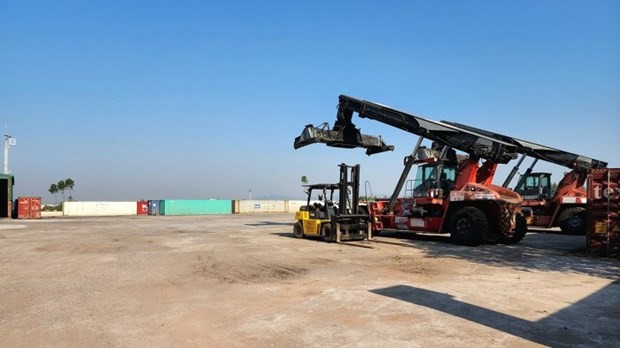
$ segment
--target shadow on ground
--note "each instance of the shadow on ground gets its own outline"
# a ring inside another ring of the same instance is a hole
[[[259,221],[258,223],[252,224],[244,224],[247,226],[258,227],[262,227],[281,226],[291,226],[291,228],[294,224],[294,222],[288,223],[277,222],[269,221]]]
[[[382,233],[380,237],[391,237],[393,238],[381,238],[380,243],[390,243],[418,248],[426,252],[428,257],[448,257],[458,259],[465,259],[472,262],[488,265],[505,266],[528,272],[533,270],[544,271],[553,271],[588,275],[615,280],[620,278],[620,258],[608,258],[591,255],[585,252],[585,237],[539,233],[528,234],[520,243],[510,245],[502,244],[487,244],[476,247],[470,247],[451,244],[447,236],[439,235],[426,235],[410,233]]]
[[[527,340],[547,346],[560,347],[589,346],[620,346],[620,331],[616,328],[620,327],[620,283],[615,281],[589,296],[569,306],[538,321],[529,321],[457,300],[451,295],[405,285],[399,285],[370,291],[370,292],[425,307],[474,322]]]

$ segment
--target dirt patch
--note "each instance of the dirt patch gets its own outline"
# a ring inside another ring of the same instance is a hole
[[[582,239],[557,235],[534,234],[515,245],[486,245],[474,248],[454,246],[445,239],[394,234],[376,237],[376,241],[339,244],[293,238],[290,226],[293,214],[256,215],[71,219],[44,220],[3,234],[0,243],[0,331],[3,346],[172,346],[281,347],[318,346],[333,347],[490,346],[620,346],[620,314],[620,261],[583,256],[573,251],[584,245]]]
[[[213,256],[204,256],[198,255],[193,266],[193,274],[202,277],[220,282],[231,284],[256,284],[282,281],[297,278],[306,273],[308,269],[301,267],[264,262],[258,261],[254,259],[249,259],[245,261],[235,260],[232,262],[227,262],[221,259],[217,259]]]

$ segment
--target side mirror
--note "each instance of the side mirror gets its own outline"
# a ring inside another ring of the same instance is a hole
[[[319,193],[318,198],[321,202],[323,199],[323,195],[321,194],[320,195]]]

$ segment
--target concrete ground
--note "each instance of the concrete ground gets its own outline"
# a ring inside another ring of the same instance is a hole
[[[3,347],[52,346],[132,346],[293,347],[300,346],[349,347],[483,346],[528,347],[543,346],[620,347],[620,260],[585,255],[583,237],[543,233],[529,233],[520,244],[465,247],[449,244],[446,237],[408,234],[385,234],[368,243],[329,244],[315,240],[292,238],[292,214],[176,217],[56,218],[33,221],[0,221],[0,339]]]

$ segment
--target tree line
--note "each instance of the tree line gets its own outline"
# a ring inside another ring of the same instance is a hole
[[[69,198],[68,196],[69,201],[73,200],[72,193],[75,183],[70,177],[65,180],[61,180],[57,183],[50,185],[49,192],[54,196],[56,204],[58,204],[57,196],[58,192],[62,194],[62,201],[65,202],[65,191],[68,190],[69,192]]]

